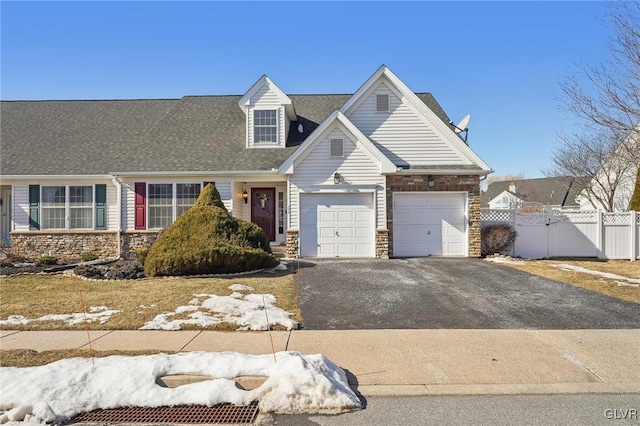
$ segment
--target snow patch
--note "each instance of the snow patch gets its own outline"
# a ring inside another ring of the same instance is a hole
[[[281,261],[278,266],[277,266],[273,269],[276,271],[286,271],[288,268],[288,262],[282,261]]]
[[[640,279],[636,279],[623,276],[611,273],[596,271],[581,267],[568,264],[555,264],[551,265],[559,269],[567,271],[572,271],[590,274],[593,275],[598,276],[616,281],[619,286],[625,286],[640,287]]]
[[[227,288],[235,292],[236,291],[254,291],[254,287],[253,289],[252,287],[240,284],[234,284],[230,286]]]
[[[235,291],[230,296],[220,296],[212,294],[196,294],[194,299],[189,302],[189,306],[179,306],[175,311],[160,314],[139,329],[144,330],[181,330],[182,325],[188,324],[208,327],[216,324],[225,323],[238,324],[238,330],[267,330],[279,324],[290,330],[298,327],[298,323],[290,318],[294,315],[276,306],[275,307],[276,297],[270,294],[249,294],[245,295]],[[189,319],[173,319],[176,315],[183,314],[189,312],[194,312],[188,315]],[[246,287],[241,290],[252,289],[247,286],[232,285],[234,291],[240,287]],[[269,318],[269,328],[266,319],[267,314]],[[267,312],[265,316],[265,307]]]
[[[21,315],[14,315],[10,316],[5,320],[0,320],[0,325],[23,325],[38,321],[63,321],[68,325],[73,325],[83,323],[85,320],[85,313],[74,313],[72,314],[56,314],[46,315],[38,318],[32,319],[27,318]],[[114,314],[121,312],[118,310],[111,310],[105,306],[89,307],[89,313],[86,313],[86,320],[88,323],[98,321],[102,324],[106,323]]]
[[[344,371],[322,355],[305,355],[295,352],[277,352],[275,363],[272,355],[251,355],[229,352],[217,353],[193,352],[173,355],[164,354],[134,357],[116,356],[95,359],[95,367],[90,359],[78,358],[61,360],[44,366],[24,368],[0,367],[1,384],[0,409],[5,411],[0,417],[0,423],[22,421],[21,425],[65,421],[82,412],[128,406],[141,407],[153,407],[177,405],[194,405],[213,406],[222,402],[245,406],[258,399],[261,411],[287,414],[300,413],[340,413],[361,408],[360,401],[350,388]],[[173,388],[160,387],[156,382],[157,377],[186,372],[211,376],[215,379]],[[238,389],[233,380],[236,376],[264,375],[268,379],[258,388],[248,391]]]
[[[500,263],[509,264],[520,265],[524,265],[525,263],[523,260],[510,257],[488,257],[484,259],[489,262]]]

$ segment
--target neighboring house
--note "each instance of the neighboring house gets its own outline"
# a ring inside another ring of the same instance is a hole
[[[577,198],[581,210],[592,210],[596,209],[615,212],[623,212],[628,211],[629,205],[636,183],[638,168],[638,152],[640,152],[640,144],[639,140],[640,128],[639,123],[620,146],[615,154],[622,154],[617,155],[609,160],[599,171]],[[631,146],[637,146],[635,159],[630,158],[631,156],[624,154],[624,150]],[[609,201],[611,182],[615,182],[615,190],[613,196]],[[590,195],[586,194],[589,189]]]
[[[104,256],[129,256],[191,206],[205,184],[214,183],[231,215],[260,225],[274,244],[285,244],[288,257],[374,257],[444,255],[480,256],[480,178],[493,171],[457,136],[446,115],[431,94],[413,92],[383,65],[352,95],[287,95],[266,76],[261,77],[243,96],[188,96],[174,100],[2,101],[2,134],[1,186],[3,205],[8,216],[3,223],[3,236],[10,235],[13,250],[33,258],[45,253],[77,258],[81,252],[93,251]]]
[[[482,193],[481,204],[483,208],[498,209],[509,209],[518,208],[527,203],[534,203],[554,208],[575,209],[579,207],[575,199],[579,191],[578,191],[572,178],[570,177],[551,177],[545,178],[528,179],[494,182],[489,185],[486,192]]]

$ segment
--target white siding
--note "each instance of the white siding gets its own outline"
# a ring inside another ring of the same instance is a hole
[[[273,90],[265,84],[251,97],[251,102],[247,112],[248,127],[247,130],[247,145],[250,147],[267,146],[274,147],[270,144],[254,144],[253,140],[253,109],[268,110],[277,110],[278,134],[278,146],[284,147],[286,142],[286,138],[290,123],[287,117],[279,95],[275,90]]]
[[[389,84],[382,81],[364,96],[362,101],[345,114],[365,135],[369,137],[384,154],[395,164],[399,166],[414,165],[456,165],[471,164],[470,160],[437,133],[432,125],[425,123],[415,108],[398,96],[398,92],[390,88]],[[376,112],[376,94],[389,94],[390,112],[386,113]]]
[[[290,178],[289,209],[291,216],[291,221],[290,225],[294,228],[299,228],[299,191],[324,190],[338,192],[342,190],[359,192],[375,190],[376,196],[376,227],[386,227],[385,194],[385,177],[380,174],[380,166],[375,162],[354,142],[340,126],[327,133],[318,143],[308,155],[294,164],[294,175]],[[344,139],[344,157],[330,157],[330,139]],[[334,185],[333,176],[336,171],[340,174],[342,180],[340,185]]]

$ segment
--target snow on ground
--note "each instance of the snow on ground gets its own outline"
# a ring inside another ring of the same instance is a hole
[[[9,316],[7,320],[0,320],[0,325],[24,325],[36,321],[63,321],[68,325],[73,325],[83,323],[85,320],[85,313],[74,313],[72,314],[58,314],[46,315],[38,318],[32,319],[27,318],[21,315],[15,315]],[[108,321],[116,313],[121,312],[118,310],[111,310],[105,306],[99,306],[95,307],[90,307],[88,313],[86,313],[86,321],[91,322],[98,321],[102,324]]]
[[[228,288],[234,292],[228,296],[220,296],[212,294],[198,294],[190,301],[188,306],[179,306],[175,311],[160,314],[139,329],[146,330],[180,330],[182,325],[187,324],[205,327],[222,323],[239,324],[238,330],[267,330],[267,323],[266,319],[268,315],[270,328],[279,323],[289,329],[297,328],[298,324],[291,319],[292,314],[283,310],[275,305],[276,297],[270,294],[242,294],[237,291],[254,291],[251,287],[238,284],[234,284]],[[187,319],[172,319],[173,317],[190,312]]]
[[[618,286],[629,286],[633,287],[640,288],[640,279],[636,279],[623,276],[611,273],[590,270],[586,268],[581,267],[567,264],[554,264],[553,266],[559,269],[567,271],[574,271],[599,276],[610,279],[615,280]]]
[[[63,422],[82,412],[127,406],[150,407],[181,405],[201,405],[212,406],[222,403],[245,405],[257,400],[262,411],[281,413],[339,413],[361,408],[360,401],[350,388],[344,371],[322,355],[305,355],[295,352],[279,352],[274,355],[250,355],[231,352],[216,353],[193,352],[171,355],[164,354],[136,357],[114,356],[95,359],[95,366],[90,359],[78,358],[61,360],[44,366],[24,368],[0,367],[0,410],[5,411],[0,417],[0,423],[25,421],[21,425],[28,423]],[[208,375],[215,379],[171,388],[162,387],[156,383],[157,378],[167,375],[184,373]],[[246,375],[267,377],[266,381],[256,389],[248,391],[237,389],[233,378]]]
[[[526,263],[521,259],[517,259],[510,257],[486,257],[485,260],[490,262],[499,263],[505,263],[519,265],[523,265]]]

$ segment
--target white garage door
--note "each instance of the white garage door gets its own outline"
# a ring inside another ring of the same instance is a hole
[[[302,257],[374,257],[374,219],[373,194],[301,194],[300,198],[301,210],[300,251]]]
[[[459,193],[447,193],[431,194],[419,193],[394,193],[393,202],[393,255],[399,257],[438,255],[451,256],[466,256],[467,220],[465,212],[466,198],[465,194]]]

